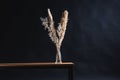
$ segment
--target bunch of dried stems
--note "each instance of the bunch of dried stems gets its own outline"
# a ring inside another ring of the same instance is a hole
[[[48,34],[50,38],[54,43],[56,47],[57,51],[56,58],[56,62],[54,63],[62,63],[62,60],[60,48],[65,35],[67,23],[68,21],[68,12],[66,9],[62,14],[61,19],[59,23],[58,24],[57,30],[55,29],[54,22],[52,15],[50,11],[50,9],[48,9],[48,17],[44,18],[41,18],[40,16],[40,18],[42,22],[43,27],[44,25],[45,31],[47,29],[48,30]]]

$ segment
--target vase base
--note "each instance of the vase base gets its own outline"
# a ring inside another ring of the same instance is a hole
[[[55,62],[55,64],[62,64],[62,62]]]

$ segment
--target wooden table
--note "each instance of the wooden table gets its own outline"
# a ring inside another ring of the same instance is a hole
[[[62,64],[60,63],[55,64],[54,62],[33,62],[31,63],[0,63],[0,68],[18,68],[19,69],[20,68],[31,69],[29,68],[34,69],[32,68],[37,69],[67,69],[68,71],[68,80],[73,80],[73,67],[74,63],[70,62],[63,62]]]

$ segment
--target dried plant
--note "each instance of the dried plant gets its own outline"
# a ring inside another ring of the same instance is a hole
[[[52,15],[50,11],[50,9],[48,9],[48,17],[44,18],[40,18],[42,22],[43,27],[44,25],[45,31],[47,29],[48,30],[48,34],[51,39],[54,43],[57,49],[56,59],[56,63],[60,62],[61,64],[62,62],[62,61],[60,49],[61,45],[65,35],[67,23],[68,21],[68,11],[66,10],[63,12],[61,18],[60,23],[58,23],[57,31],[55,28],[53,19]]]

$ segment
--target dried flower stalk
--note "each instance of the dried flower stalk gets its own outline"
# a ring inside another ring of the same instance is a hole
[[[56,63],[59,63],[57,62],[62,63],[62,61],[60,49],[62,42],[64,38],[67,24],[68,20],[68,11],[66,10],[63,12],[61,18],[60,23],[58,23],[57,31],[55,28],[53,19],[52,15],[50,11],[50,9],[48,9],[48,17],[44,18],[40,18],[42,22],[43,27],[44,25],[45,31],[47,29],[48,30],[48,34],[51,39],[54,43],[57,49],[56,59]]]

